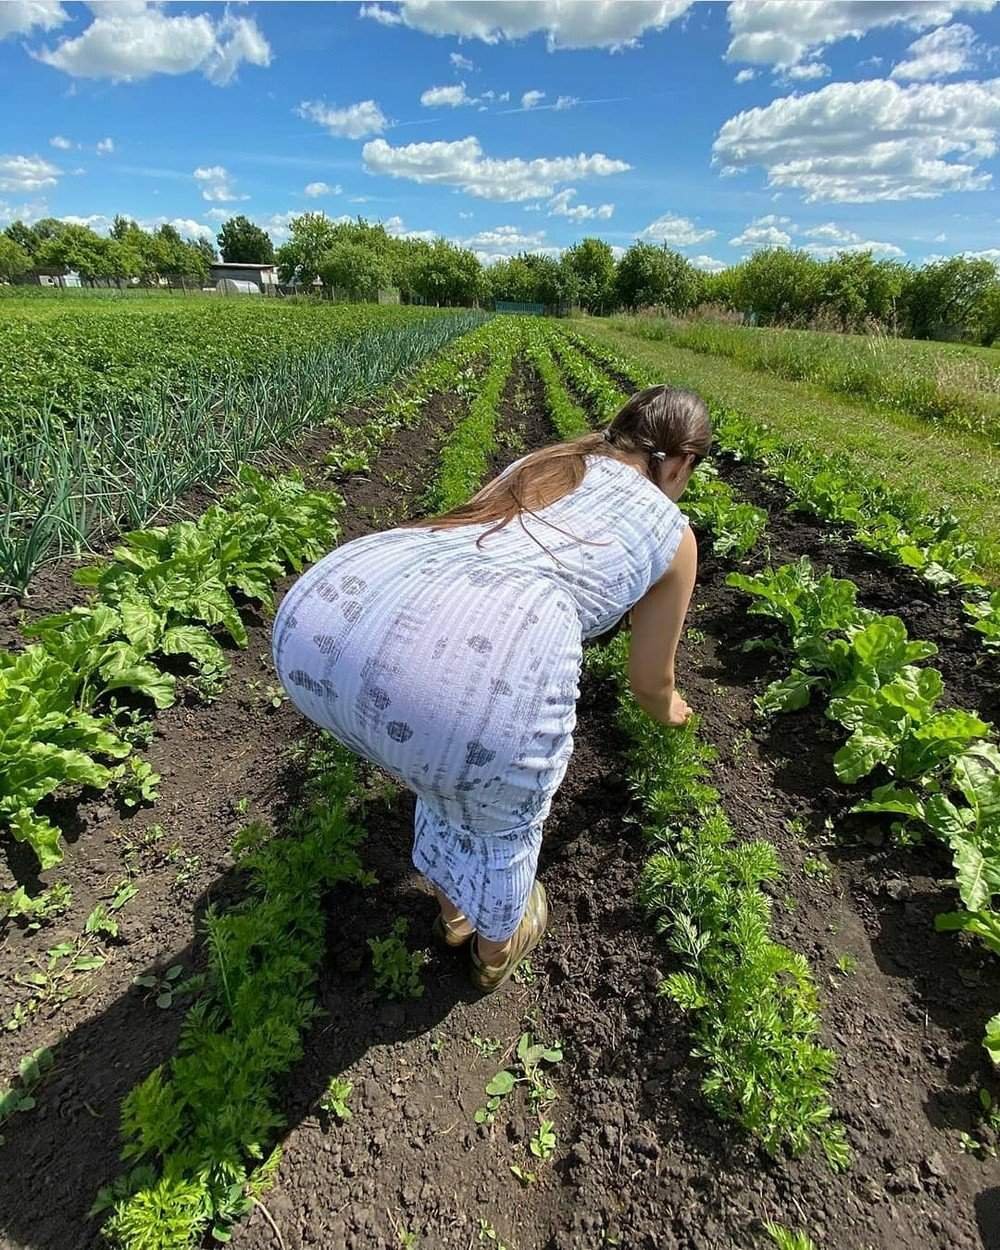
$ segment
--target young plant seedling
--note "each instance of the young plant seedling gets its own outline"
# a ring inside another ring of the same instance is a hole
[[[525,1169],[518,1165],[514,1164],[510,1166],[510,1172],[520,1183],[522,1187],[527,1188],[537,1182],[537,1174],[531,1171]]]
[[[803,861],[803,871],[812,880],[828,882],[832,875],[832,868],[828,861],[817,856],[807,856]]]
[[[44,1047],[22,1057],[18,1069],[20,1081],[19,1085],[0,1090],[0,1126],[13,1115],[33,1109],[36,1104],[34,1092],[44,1077],[54,1066],[54,1058],[51,1050]],[[0,1145],[6,1139],[0,1133]]]
[[[544,1161],[548,1160],[554,1154],[557,1144],[557,1137],[553,1121],[542,1119],[536,1132],[529,1141],[529,1149],[534,1156]]]
[[[157,1007],[168,1010],[173,1004],[175,997],[182,991],[182,987],[177,985],[177,981],[184,971],[183,965],[177,964],[170,967],[162,974],[144,974],[134,977],[133,984],[153,991]]]
[[[112,898],[107,903],[101,902],[94,907],[85,923],[84,932],[91,935],[105,935],[117,939],[120,930],[117,915],[138,893],[137,888],[126,880],[119,884]]]
[[[426,961],[424,955],[418,951],[410,951],[403,940],[408,932],[408,922],[402,918],[396,921],[390,934],[383,938],[374,938],[367,940],[372,953],[372,960],[376,989],[395,1000],[419,998],[425,992],[420,977],[420,971]]]
[[[529,959],[524,959],[515,970],[513,974],[513,978],[516,983],[523,985],[530,986],[534,984],[536,979],[536,974]]]
[[[348,1100],[353,1092],[353,1083],[340,1077],[335,1076],[331,1078],[319,1104],[321,1109],[330,1116],[342,1123],[352,1120],[352,1113],[348,1105]]]
[[[474,1121],[479,1124],[492,1124],[503,1101],[519,1083],[526,1085],[528,1101],[536,1108],[542,1109],[557,1098],[555,1090],[548,1082],[543,1066],[560,1062],[563,1057],[561,1046],[558,1042],[548,1047],[533,1042],[531,1033],[523,1032],[517,1042],[517,1065],[499,1070],[486,1086],[487,1104],[474,1112]]]
[[[132,756],[126,763],[117,767],[115,783],[117,796],[122,805],[129,809],[136,808],[145,803],[153,803],[158,796],[158,784],[161,778],[147,761]]]
[[[857,971],[858,965],[858,960],[849,954],[843,954],[836,959],[834,966],[835,971],[843,976],[851,976]]]
[[[22,919],[26,921],[25,928],[29,931],[36,931],[44,925],[68,910],[72,902],[72,889],[68,883],[58,882],[34,897],[30,897],[24,889],[19,886],[5,896],[0,896],[0,915],[13,919]]]
[[[508,1246],[500,1237],[492,1223],[485,1219],[479,1218],[479,1242],[482,1244],[488,1244],[493,1246],[497,1250],[513,1250],[513,1248]]]
[[[779,1250],[817,1250],[815,1243],[803,1230],[791,1230],[784,1226],[771,1221],[765,1221],[764,1228],[769,1238]]]

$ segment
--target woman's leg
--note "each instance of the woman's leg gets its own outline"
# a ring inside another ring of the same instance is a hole
[[[470,937],[475,931],[474,926],[461,910],[452,903],[438,886],[434,885],[433,888],[440,907],[443,920],[451,936],[456,939]]]

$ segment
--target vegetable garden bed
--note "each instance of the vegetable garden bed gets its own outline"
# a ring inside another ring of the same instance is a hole
[[[426,946],[434,905],[409,864],[411,801],[365,771],[353,789],[352,817],[366,832],[360,858],[378,885],[342,882],[323,892],[324,956],[314,971],[320,1015],[304,1024],[303,1055],[270,1083],[277,1121],[240,1168],[268,1162],[258,1184],[236,1183],[230,1220],[216,1218],[217,1233],[250,1250],[314,1246],[447,1248],[706,1250],[771,1246],[763,1221],[806,1230],[822,1250],[980,1250],[1000,1245],[1000,1174],[977,1095],[997,1086],[981,1043],[983,1023],[1000,1001],[998,962],[979,947],[933,929],[933,915],[952,906],[948,857],[939,846],[895,847],[884,822],[845,814],[860,793],[836,783],[831,760],[839,741],[819,706],[763,722],[753,708],[771,660],[740,648],[760,630],[725,576],[809,555],[862,582],[862,596],[883,611],[906,601],[913,635],[931,626],[953,701],[984,709],[982,651],[952,645],[958,625],[935,606],[916,612],[912,578],[873,566],[809,521],[787,520],[752,468],[723,466],[724,480],[767,513],[764,534],[747,555],[711,555],[712,533],[702,534],[699,583],[679,665],[685,694],[700,713],[699,739],[719,753],[707,772],[740,845],[762,838],[775,846],[785,874],[766,887],[776,939],[807,959],[816,983],[821,1042],[838,1055],[827,1096],[854,1157],[848,1171],[834,1172],[821,1150],[767,1153],[736,1122],[713,1115],[701,1087],[706,1067],[692,1051],[692,1021],[659,989],[663,976],[686,966],[645,920],[635,898],[649,854],[650,796],[629,781],[635,763],[610,676],[585,673],[575,756],[547,827],[541,869],[554,911],[550,934],[518,981],[494,998],[476,999],[459,959]],[[6,1246],[90,1250],[116,1197],[135,1219],[106,1225],[129,1250],[211,1244],[211,1220],[192,1242],[178,1190],[161,1207],[129,1205],[124,1186],[91,1221],[86,1213],[102,1188],[146,1163],[153,1174],[131,1178],[136,1193],[164,1195],[158,1150],[122,1161],[119,1121],[125,1097],[179,1052],[184,1014],[206,991],[186,980],[215,965],[201,925],[249,896],[248,845],[286,828],[308,801],[306,726],[271,689],[266,617],[247,613],[248,648],[231,653],[228,682],[208,707],[187,700],[159,714],[148,758],[163,777],[157,803],[124,817],[105,796],[59,810],[68,857],[59,872],[75,889],[73,909],[38,929],[10,922],[2,951],[6,1015],[25,991],[12,977],[61,941],[76,941],[84,919],[126,874],[139,891],[120,911],[120,936],[94,939],[107,963],[65,984],[90,993],[61,1000],[59,989],[22,1029],[4,1034],[3,1072],[14,1073],[20,1055],[51,1045],[53,1064],[36,1085],[34,1107],[8,1116],[0,1207]],[[343,539],[422,513],[442,458],[482,391],[469,376],[419,397],[419,412],[371,455],[371,472],[338,471]],[[559,370],[538,378],[521,353],[546,370],[548,329],[519,322],[483,452],[491,473],[553,435],[545,422],[578,420],[589,399],[558,394]],[[373,948],[404,918],[406,947],[425,956],[420,998],[395,1001],[373,987]],[[380,417],[378,406],[308,438],[291,455],[317,486],[330,451],[344,463],[347,427]],[[240,1072],[222,1089],[207,1088],[198,1115],[235,1093]],[[695,495],[710,525],[727,498]],[[985,1145],[978,1155],[961,1149],[961,1133]],[[558,1058],[530,1060],[535,1042]]]

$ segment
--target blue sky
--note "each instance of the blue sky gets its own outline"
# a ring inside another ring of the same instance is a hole
[[[440,234],[473,247],[486,260],[523,249],[557,251],[592,233],[624,248],[637,237],[667,242],[707,269],[734,262],[758,245],[790,243],[822,254],[871,244],[879,254],[914,260],[965,250],[1000,260],[1000,212],[995,187],[1000,110],[1000,11],[994,0],[813,3],[783,0],[691,4],[683,0],[419,0],[396,3],[153,4],[2,0],[0,15],[0,221],[51,215],[87,221],[100,231],[117,211],[146,222],[171,221],[187,234],[216,232],[221,218],[242,211],[283,239],[289,217],[307,210],[383,220],[392,232]]]

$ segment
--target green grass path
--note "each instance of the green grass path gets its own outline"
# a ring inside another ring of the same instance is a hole
[[[725,359],[633,337],[594,317],[571,323],[581,331],[607,343],[617,351],[662,371],[664,381],[696,390],[709,402],[726,406],[766,422],[786,436],[823,453],[840,451],[855,459],[866,471],[879,473],[887,484],[919,493],[928,508],[948,506],[988,548],[989,572],[1000,579],[1000,454],[981,439],[929,426],[925,421],[867,403],[849,401],[812,384],[786,381],[745,368]]]

